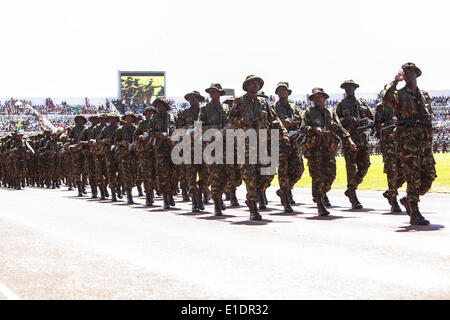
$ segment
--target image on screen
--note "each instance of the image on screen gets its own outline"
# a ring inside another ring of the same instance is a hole
[[[149,104],[157,97],[165,97],[165,72],[119,72],[120,76],[120,96],[123,104]]]

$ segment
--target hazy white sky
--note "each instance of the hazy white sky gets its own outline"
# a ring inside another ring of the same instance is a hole
[[[288,81],[295,94],[307,94],[317,85],[331,93],[340,92],[339,86],[342,81],[350,78],[359,83],[361,92],[379,91],[383,85],[391,80],[404,62],[413,61],[424,71],[418,85],[425,89],[450,89],[449,70],[450,44],[449,37],[450,25],[448,1],[392,1],[288,1],[284,0],[260,1],[169,1],[94,1],[23,1],[17,0],[0,2],[2,51],[0,58],[0,97],[27,97],[60,96],[74,97],[95,96],[116,96],[118,87],[117,70],[167,71],[167,96],[181,96],[194,89],[203,91],[212,82],[220,82],[223,87],[235,88],[238,95],[242,93],[241,85],[247,74],[257,74],[265,80],[264,92],[272,95],[277,81]]]

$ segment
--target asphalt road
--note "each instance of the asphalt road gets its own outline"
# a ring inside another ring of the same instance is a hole
[[[208,205],[205,211],[199,214],[190,212],[190,204],[176,197],[176,207],[169,212],[162,210],[160,197],[153,208],[144,207],[145,198],[135,198],[136,204],[129,207],[124,200],[114,203],[76,197],[75,191],[28,188],[20,192],[0,188],[0,299],[450,299],[450,293],[450,194],[427,194],[420,203],[423,215],[432,222],[430,226],[420,227],[409,226],[407,213],[390,214],[387,202],[379,192],[361,191],[357,194],[365,209],[351,210],[342,190],[332,190],[329,195],[333,208],[329,217],[318,217],[308,189],[294,189],[294,197],[298,203],[293,214],[284,214],[274,188],[268,189],[269,209],[261,211],[264,219],[260,222],[250,221],[244,203],[245,189],[239,189],[240,208],[226,210],[223,217],[213,217],[213,205]]]

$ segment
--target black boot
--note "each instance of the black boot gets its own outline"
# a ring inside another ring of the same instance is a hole
[[[266,190],[263,191],[263,196],[264,202],[267,207],[268,204],[268,200],[266,194]]]
[[[134,204],[133,198],[132,195],[132,189],[128,189],[126,193],[127,193],[127,204]]]
[[[139,183],[137,186],[138,194],[139,198],[140,197],[144,195],[142,189],[142,187]]]
[[[284,212],[287,213],[292,213],[293,211],[293,210],[290,203],[289,196],[282,196],[281,198],[281,202],[284,208]]]
[[[295,205],[296,203],[294,199],[293,198],[292,190],[289,190],[289,192],[288,199],[291,205]]]
[[[91,185],[91,191],[92,195],[91,197],[92,199],[96,199],[97,197],[97,186],[95,185]]]
[[[171,206],[175,206],[175,202],[172,194],[170,194],[169,197],[169,202]]]
[[[182,187],[182,195],[183,201],[190,201],[190,198],[188,194],[187,189],[186,187]]]
[[[410,220],[410,224],[413,225],[428,225],[431,223],[423,217],[420,212],[418,207],[418,203],[414,201],[409,201],[409,206],[411,210]]]
[[[246,200],[246,203],[249,208],[250,214],[250,220],[254,220],[257,221],[262,220],[262,216],[259,214],[258,209],[256,202],[257,201]]]
[[[260,211],[262,209],[266,209],[267,207],[266,208],[266,203],[264,197],[264,192],[261,192],[259,195],[258,199],[259,207]]]
[[[316,205],[317,203],[318,212],[319,216],[326,216],[330,215],[330,213],[325,207],[323,203],[321,198],[319,197],[315,199]]]
[[[105,189],[107,189],[103,186],[101,186],[99,187],[100,193],[100,200],[106,200],[105,195]]]
[[[204,192],[203,195],[203,203],[205,204],[209,204],[209,200],[211,199],[210,196],[209,190],[208,190]]]
[[[214,215],[217,216],[222,216],[222,212],[221,203],[220,199],[215,198],[213,199],[214,203]]]
[[[116,190],[117,197],[120,199],[124,198],[123,197],[122,192],[122,190],[120,186],[114,190]]]
[[[390,200],[392,201],[391,208],[391,212],[400,212],[402,211],[397,201],[397,197],[394,197]]]
[[[198,197],[193,196],[191,202],[192,200],[192,212],[200,212],[200,211],[199,207],[197,203],[197,199],[196,198]]]
[[[325,195],[322,197],[322,201],[325,207],[327,208],[331,208],[331,204],[327,196],[328,195]]]
[[[69,191],[73,190],[72,184],[70,181],[68,185],[68,189]]]
[[[409,205],[409,203],[406,196],[400,199],[400,203],[404,206],[408,215],[411,216],[411,209]]]
[[[163,208],[166,209],[170,209],[169,197],[168,195],[164,195],[163,198],[163,205],[164,203]]]
[[[231,192],[225,192],[225,201],[230,201],[231,199]]]
[[[223,198],[219,198],[222,211],[226,210],[226,207],[222,199]]]
[[[205,210],[205,208],[204,204],[202,200],[202,195],[201,193],[197,193],[195,197],[196,197],[196,202],[198,206],[199,209],[201,210]]]
[[[87,194],[86,187],[85,189],[85,184],[83,184],[82,187],[82,192],[83,194]]]
[[[106,198],[110,197],[109,196],[108,190],[105,184],[104,189],[104,193]]]
[[[364,207],[359,202],[356,196],[355,189],[347,189],[344,194],[348,197],[352,205],[352,209],[361,209]]]
[[[153,204],[153,190],[151,190],[147,193],[146,194],[146,206],[152,206]]]
[[[78,187],[78,197],[82,197],[83,195],[82,189],[81,185],[76,186]]]
[[[111,202],[117,202],[116,194],[115,189],[116,188],[111,188]]]
[[[233,207],[238,207],[240,205],[237,199],[236,194],[236,190],[237,189],[233,188],[230,193],[230,205]]]

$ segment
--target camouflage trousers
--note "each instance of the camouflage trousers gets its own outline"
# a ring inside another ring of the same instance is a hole
[[[131,190],[135,184],[135,172],[133,164],[133,156],[127,149],[123,148],[119,148],[116,153],[117,165],[119,173],[119,182],[124,185],[127,190]]]
[[[72,153],[72,162],[73,178],[74,182],[77,186],[81,185],[82,181],[83,165],[83,156],[81,152],[80,151],[76,151]]]
[[[344,155],[346,164],[347,180],[347,188],[350,189],[356,190],[358,186],[363,180],[363,179],[367,173],[370,166],[370,159],[369,150],[366,145],[358,145],[358,150],[352,151],[349,146],[348,143],[344,143]]]
[[[139,153],[139,162],[140,172],[141,178],[144,184],[144,189],[147,194],[156,188],[156,179],[155,156],[153,152],[146,151]]]
[[[242,179],[241,172],[238,164],[229,165],[225,165],[226,182],[224,188],[224,192],[228,193],[229,192],[236,189],[236,188],[242,184]]]
[[[419,196],[426,194],[431,187],[432,183],[437,176],[436,174],[435,163],[431,148],[431,143],[422,139],[417,139],[412,135],[399,143],[398,149],[398,153],[401,160],[401,167],[407,183],[407,197],[409,202],[419,202]]]
[[[294,186],[296,182],[300,179],[304,171],[303,159],[302,158],[297,147],[288,146],[284,146],[280,149],[279,162],[278,175],[278,179],[280,187],[279,192],[280,196],[288,196],[289,192]]]
[[[105,159],[103,154],[95,154],[94,157],[95,167],[95,171],[96,181],[99,187],[106,187],[107,183],[107,172]]]
[[[170,146],[167,142],[163,142],[155,151],[155,169],[157,182],[157,186],[159,191],[162,195],[167,195],[167,196],[171,195],[173,190],[171,181],[173,172],[172,173],[173,168],[171,158],[171,150]]]
[[[85,158],[83,172],[83,176],[87,177],[89,180],[89,184],[92,186],[97,186],[97,181],[95,163],[94,155],[92,153],[88,153],[84,156]]]
[[[118,187],[117,180],[117,166],[114,152],[108,151],[105,155],[105,159],[107,175],[107,182],[110,188],[114,189]]]
[[[336,166],[335,153],[327,150],[321,149],[310,151],[307,159],[308,163],[309,172],[312,179],[312,194],[313,198],[325,196],[327,192],[331,189],[331,186],[335,179],[336,175]]]
[[[196,194],[205,192],[208,188],[209,183],[208,174],[208,167],[203,164],[186,164],[186,175],[188,183],[189,189],[188,194],[193,198]]]
[[[398,194],[398,190],[403,184],[406,180],[401,169],[401,162],[398,156],[397,151],[397,143],[394,141],[387,141],[379,140],[380,147],[382,154],[384,166],[384,172],[387,176],[388,188],[384,194],[387,197],[396,197]]]
[[[209,178],[211,182],[211,194],[213,199],[221,199],[223,193],[225,188],[226,180],[226,171],[225,164],[210,164],[212,165],[208,165],[208,168]]]

